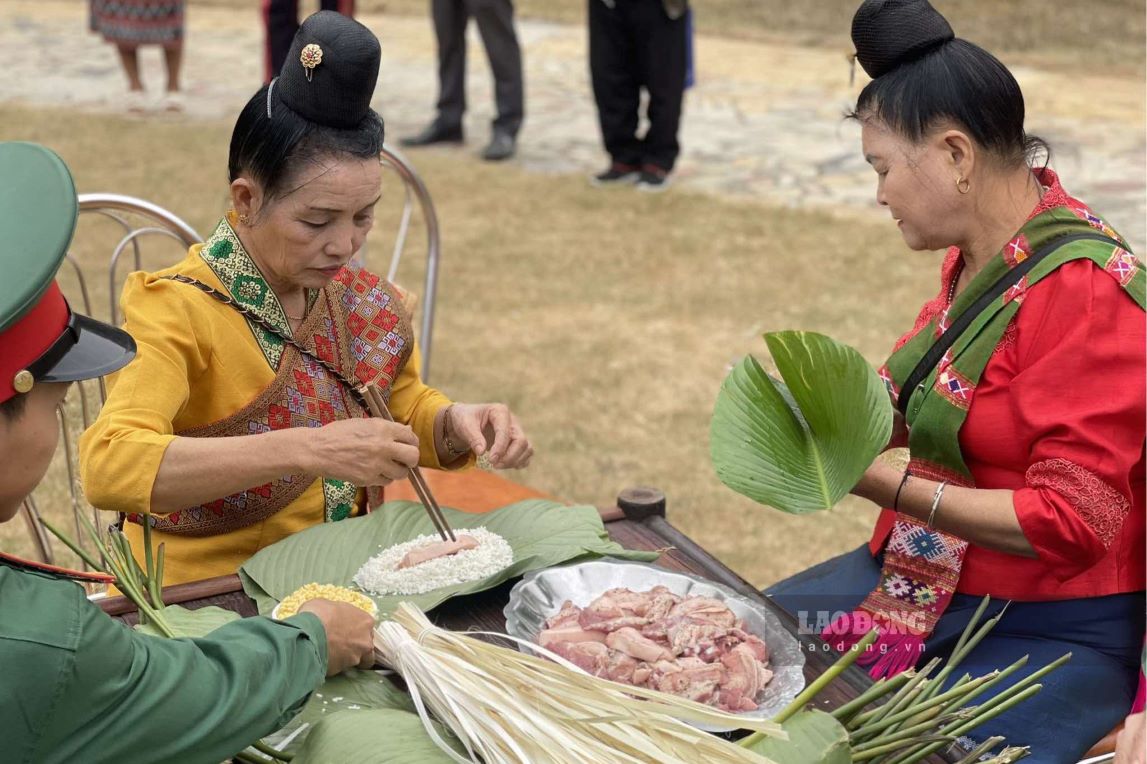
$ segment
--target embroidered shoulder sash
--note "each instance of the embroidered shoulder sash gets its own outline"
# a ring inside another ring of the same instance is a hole
[[[343,268],[331,283],[308,296],[309,313],[293,339],[314,356],[338,370],[343,377],[361,384],[375,382],[386,398],[413,350],[413,331],[395,287],[368,271]],[[316,360],[248,319],[252,334],[269,365],[277,371],[274,379],[255,399],[234,414],[207,425],[176,433],[183,437],[219,437],[242,436],[295,427],[319,427],[335,420],[369,416],[342,383]],[[263,521],[299,498],[315,479],[309,475],[287,475],[277,480],[204,504],[161,516],[149,516],[153,527],[163,532],[193,536],[219,535]],[[225,219],[200,252],[219,278],[232,299],[286,336],[292,336],[281,305]],[[324,520],[335,521],[351,516],[358,487],[341,481],[323,478]],[[139,516],[131,515],[129,521],[140,522]]]

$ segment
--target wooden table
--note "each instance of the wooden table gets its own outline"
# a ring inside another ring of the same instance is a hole
[[[798,639],[804,651],[806,683],[821,675],[837,658],[818,636],[800,633],[795,618],[775,606],[754,587],[671,525],[666,518],[666,505],[664,495],[654,489],[628,489],[619,496],[616,505],[599,509],[609,535],[624,547],[632,549],[667,550],[655,563],[671,570],[695,574],[724,585],[762,604],[777,615],[784,627]],[[478,629],[504,632],[506,623],[502,611],[508,600],[512,581],[488,591],[454,598],[439,606],[430,613],[431,620],[442,627],[454,630]],[[164,588],[164,601],[168,604],[179,604],[192,609],[213,604],[247,616],[257,615],[255,604],[243,591],[238,577],[232,575]],[[816,707],[830,711],[854,698],[872,683],[866,673],[852,665],[818,695]],[[98,603],[106,612],[128,623],[136,622],[135,606],[124,597],[112,597]],[[934,756],[932,761],[941,762],[946,760]]]

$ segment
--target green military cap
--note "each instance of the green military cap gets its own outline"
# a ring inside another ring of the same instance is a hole
[[[0,142],[0,403],[32,389],[36,381],[74,381],[103,375],[122,367],[135,355],[135,343],[126,332],[85,316],[72,313],[54,278],[71,242],[78,213],[78,201],[69,169],[55,153],[37,144],[21,142]]]

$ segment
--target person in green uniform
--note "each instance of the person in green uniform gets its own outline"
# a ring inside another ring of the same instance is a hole
[[[85,576],[20,560],[0,553],[0,757],[5,762],[219,762],[288,722],[327,675],[373,663],[372,617],[353,606],[322,600],[307,602],[298,614],[282,621],[261,617],[233,621],[201,639],[166,639],[139,634],[114,621],[89,601],[75,580]],[[31,143],[0,143],[0,378],[0,523],[9,521],[46,472],[59,438],[55,411],[73,381],[101,376],[124,366],[135,354],[135,342],[122,330],[71,312],[54,278],[73,233],[79,207],[71,175],[62,160],[48,149]]]

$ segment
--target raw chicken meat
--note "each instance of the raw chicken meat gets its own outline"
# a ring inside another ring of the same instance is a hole
[[[567,600],[539,636],[538,643],[593,675],[623,683],[659,690],[732,712],[756,710],[756,699],[774,675],[768,667],[769,650],[762,639],[745,631],[743,622],[719,600],[699,596],[679,597],[660,585],[644,593],[617,587],[606,592],[582,609]]]
[[[405,569],[435,559],[478,547],[478,542],[473,537],[468,535],[458,534],[455,541],[446,540],[433,543],[414,549],[407,553],[397,565],[397,569]]]

